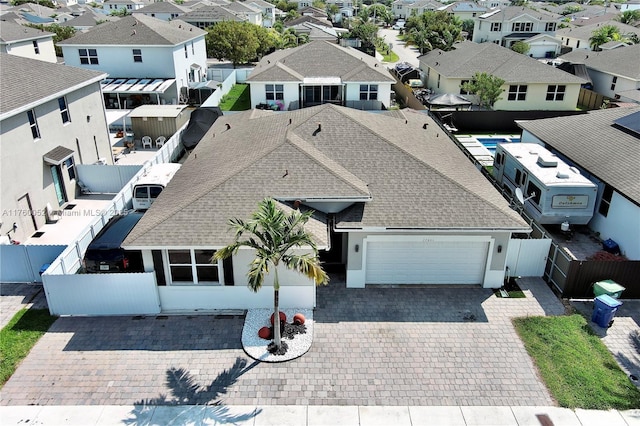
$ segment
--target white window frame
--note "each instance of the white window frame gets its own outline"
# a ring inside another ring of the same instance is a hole
[[[284,84],[265,84],[265,99],[268,101],[284,100]]]
[[[359,100],[378,100],[378,93],[379,89],[378,84],[360,84],[359,89]]]
[[[65,124],[70,123],[71,121],[68,105],[67,101],[65,96],[61,96],[63,97],[58,98],[58,102],[59,108],[61,115],[62,123]]]
[[[493,32],[499,32],[503,29],[501,27],[502,23],[500,22],[492,22],[491,25],[490,31]]]
[[[546,97],[546,101],[563,101],[566,93],[566,85],[548,85]]]
[[[40,50],[37,39],[32,41],[32,42],[34,49],[35,54],[38,55],[40,54]]]
[[[196,250],[208,250],[215,252],[213,249],[169,249],[163,250],[164,264],[166,265],[165,272],[167,278],[166,281],[168,286],[220,286],[224,285],[223,262],[219,261],[215,264],[209,262],[205,263],[197,263],[195,253]],[[190,266],[191,268],[192,281],[174,281],[171,266],[182,267]],[[202,266],[217,268],[218,276],[218,281],[200,281],[198,275],[198,267],[204,267]],[[190,256],[191,263],[171,263],[169,253],[172,251],[188,251]]]
[[[91,49],[86,48],[82,49],[78,49],[79,56],[81,64],[86,65],[99,65],[99,59],[98,54],[96,49]]]
[[[133,59],[134,63],[141,63],[143,62],[142,49],[134,48],[132,51]]]
[[[552,32],[556,30],[556,23],[554,22],[547,22],[545,25],[545,31],[548,32]]]
[[[512,27],[512,31],[515,32],[531,32],[533,29],[533,23],[531,22],[515,22]]]
[[[526,97],[528,86],[529,85],[521,85],[515,84],[517,85],[510,85],[509,87],[507,100],[510,101],[526,101]],[[516,88],[513,91],[512,88]],[[511,99],[511,98],[513,94],[513,99]]]
[[[38,124],[37,120],[37,116],[35,111],[36,110],[32,109],[27,111],[27,114],[30,127],[32,135],[34,140],[38,140],[41,139],[41,135]]]

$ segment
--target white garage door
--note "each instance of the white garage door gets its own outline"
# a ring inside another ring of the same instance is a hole
[[[488,242],[450,241],[402,241],[392,242],[372,241],[367,244],[366,263],[366,284],[482,284],[484,280],[485,267],[487,259]]]

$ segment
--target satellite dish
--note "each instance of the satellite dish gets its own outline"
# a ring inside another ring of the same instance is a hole
[[[524,198],[524,195],[521,189],[519,187],[515,189],[515,193],[516,197],[521,204],[523,204],[528,200],[534,197],[535,197],[535,192],[533,192],[526,198]]]

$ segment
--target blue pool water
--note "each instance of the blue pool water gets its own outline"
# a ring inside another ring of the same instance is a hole
[[[477,141],[487,148],[493,156],[495,153],[496,147],[498,143],[510,143],[508,142],[516,143],[520,143],[520,138],[492,138],[476,137]]]

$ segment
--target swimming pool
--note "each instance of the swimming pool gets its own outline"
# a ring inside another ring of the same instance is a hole
[[[476,140],[479,142],[490,151],[493,156],[495,153],[496,147],[498,143],[519,143],[521,138],[491,137],[476,137]]]

